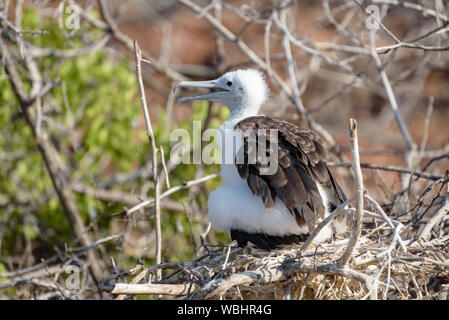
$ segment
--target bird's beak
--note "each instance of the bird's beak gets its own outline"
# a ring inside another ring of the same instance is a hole
[[[214,90],[206,94],[191,96],[180,97],[177,101],[179,103],[191,100],[202,100],[217,101],[226,97],[226,93],[230,91],[225,87],[221,86],[217,80],[213,80],[209,81],[186,81],[178,83],[174,88],[175,89],[179,87],[192,88],[204,88]]]

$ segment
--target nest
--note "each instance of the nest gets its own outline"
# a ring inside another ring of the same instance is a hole
[[[114,275],[103,281],[103,286],[113,293],[122,293],[118,298],[124,299],[126,294],[165,294],[173,298],[192,299],[411,299],[445,299],[449,286],[449,265],[448,236],[429,241],[417,240],[404,240],[405,249],[390,235],[374,240],[370,233],[361,237],[348,265],[343,268],[339,268],[339,262],[348,245],[348,239],[336,239],[332,242],[311,246],[302,253],[298,245],[287,246],[279,250],[265,251],[249,245],[244,249],[233,246],[222,246],[191,262],[165,263],[144,269],[139,265],[128,273],[123,273],[116,276],[133,275],[131,283],[116,283],[114,287],[108,284]],[[138,284],[148,274],[154,273],[161,268],[166,275],[162,281],[152,281],[142,284]]]

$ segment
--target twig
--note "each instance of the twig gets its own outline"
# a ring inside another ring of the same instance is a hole
[[[357,242],[360,237],[361,233],[363,214],[363,197],[364,195],[363,178],[360,166],[360,162],[358,148],[357,123],[355,119],[350,119],[349,124],[349,132],[350,136],[351,152],[355,182],[356,210],[355,217],[355,221],[353,221],[353,230],[347,247],[339,263],[339,268],[345,268],[345,267],[349,261],[354,250],[357,245]]]
[[[394,225],[390,218],[388,217],[382,208],[373,198],[366,194],[365,197],[365,199],[375,206],[376,210],[379,212],[383,219],[387,222],[391,229],[393,229],[396,233],[396,229],[398,233],[403,226],[403,225],[399,223],[398,224],[396,227]],[[400,236],[399,235],[399,239],[398,239],[404,252],[407,252],[407,250]],[[401,225],[401,226],[399,229],[398,226]]]
[[[427,239],[429,238],[432,228],[440,222],[442,218],[448,214],[449,210],[449,201],[446,195],[446,200],[443,205],[429,220],[426,224],[424,228],[422,230],[419,235],[420,238]]]
[[[157,159],[159,150],[156,146],[154,135],[148,110],[142,77],[141,66],[142,55],[140,49],[136,40],[133,41],[136,66],[136,74],[139,88],[141,104],[144,115],[147,132],[150,141],[152,157],[152,167],[153,174],[155,195],[154,198],[155,227],[156,241],[155,259],[157,265],[161,263],[161,248],[162,244],[161,233],[160,210],[160,188],[157,169],[158,163]],[[162,279],[162,273],[158,269],[157,276],[157,280]]]
[[[407,173],[413,175],[417,177],[435,181],[440,180],[448,180],[449,177],[433,175],[422,171],[417,171],[410,169],[402,167],[387,165],[383,165],[367,163],[360,163],[360,167],[370,169],[376,169],[385,171],[389,171],[401,173]],[[342,163],[330,162],[326,164],[330,167],[350,167],[353,165],[350,163]]]
[[[164,151],[162,146],[160,146],[161,160],[163,168],[163,170],[165,175],[166,185],[169,190],[171,187],[169,179],[169,176],[165,161],[165,156]]]
[[[133,279],[131,282],[131,284],[136,284],[140,282],[145,276],[148,272],[148,269],[146,268],[142,271],[135,277]],[[121,294],[114,300],[123,300],[126,298],[126,294]],[[141,265],[137,265],[140,267],[137,269],[135,268],[133,269],[134,273],[138,272],[140,269]]]
[[[111,37],[108,33],[107,35],[98,40],[91,44],[81,48],[73,49],[68,49],[62,50],[55,48],[42,48],[29,45],[29,49],[30,55],[34,58],[41,58],[50,57],[65,58],[67,59],[89,54],[97,51],[104,47],[108,43]]]
[[[207,176],[184,183],[184,184],[173,187],[171,189],[167,190],[160,195],[161,200],[178,191],[204,182],[217,177],[219,176],[219,173],[215,173]],[[154,204],[154,199],[150,199],[150,200],[145,201],[129,209],[126,209],[125,212],[128,216],[132,214],[137,211]]]
[[[371,2],[375,3],[392,5],[401,6],[414,10],[419,11],[424,15],[422,16],[433,16],[438,18],[444,21],[449,21],[449,17],[443,14],[439,13],[432,9],[426,8],[421,5],[414,3],[409,2],[400,0],[374,0]]]
[[[398,123],[400,130],[406,142],[407,146],[409,150],[413,150],[415,144],[414,143],[400,114],[397,102],[389,80],[387,75],[382,65],[382,63],[375,49],[375,31],[371,32],[370,31],[371,49],[371,55],[374,60],[380,74],[381,78],[383,84],[393,112],[397,123]]]
[[[118,294],[141,295],[170,295],[179,296],[186,295],[190,292],[195,289],[195,285],[185,284],[157,284],[153,283],[141,284],[136,284],[116,283],[113,290],[110,292],[113,294]]]
[[[215,34],[216,57],[216,67],[217,71],[221,74],[225,71],[226,61],[225,46],[223,37],[220,33],[216,31]],[[222,2],[220,1],[215,1],[214,6],[214,12],[215,18],[219,21],[221,21],[222,17]]]
[[[80,183],[72,184],[72,188],[73,192],[86,195],[95,199],[98,199],[110,202],[115,202],[120,203],[127,206],[133,206],[138,204],[144,201],[149,201],[149,199],[143,199],[136,195],[135,194],[117,190],[103,188],[99,188],[86,185]],[[183,212],[185,208],[179,203],[170,199],[161,199],[161,208],[174,211]]]
[[[120,238],[122,234],[115,234],[98,240],[90,245],[86,247],[68,248],[64,251],[42,262],[28,268],[10,272],[0,274],[0,278],[1,277],[13,278],[25,275],[46,267],[50,264],[56,261],[64,258],[67,254],[76,252],[76,254],[69,256],[64,260],[73,260],[83,254],[87,251],[96,248],[100,245],[106,242]]]

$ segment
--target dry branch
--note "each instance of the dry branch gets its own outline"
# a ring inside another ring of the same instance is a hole
[[[157,148],[149,114],[145,93],[142,77],[141,65],[142,57],[137,41],[133,41],[134,49],[136,68],[136,74],[138,82],[141,104],[144,116],[147,132],[146,132],[150,142],[152,158],[152,166],[154,186],[155,193],[154,204],[155,223],[156,239],[156,250],[155,256],[156,265],[161,263],[162,238],[161,234],[160,209],[160,187],[158,175],[158,155],[159,149]],[[160,280],[161,276],[161,272],[157,272],[157,279]]]
[[[417,177],[436,181],[441,180],[445,181],[449,179],[449,177],[445,176],[441,176],[435,175],[425,172],[396,166],[388,165],[383,165],[367,163],[360,163],[360,168],[375,169],[401,173],[405,173],[413,175]],[[330,167],[348,167],[348,168],[352,167],[352,163],[341,163],[329,162],[328,165]]]
[[[363,210],[363,196],[364,192],[362,171],[361,173],[359,154],[358,147],[357,123],[354,119],[350,119],[349,124],[349,131],[353,169],[355,180],[355,186],[356,208],[355,218],[353,221],[351,238],[350,238],[348,246],[341,259],[339,263],[339,268],[345,268],[350,259],[360,237],[362,228]]]
[[[141,295],[169,295],[180,296],[187,295],[190,291],[195,289],[195,285],[181,284],[155,284],[151,283],[143,284],[131,284],[117,283],[111,293],[114,294]]]
[[[161,200],[178,191],[184,189],[189,188],[198,184],[203,183],[214,178],[218,177],[220,175],[217,173],[186,182],[184,184],[170,188],[161,194],[160,197]],[[133,213],[138,211],[146,207],[152,206],[155,202],[154,198],[149,200],[145,201],[129,209],[124,210],[127,216],[132,215]]]
[[[429,220],[425,226],[420,233],[419,236],[420,237],[424,239],[428,239],[430,235],[430,232],[434,226],[438,224],[449,212],[449,201],[446,196],[446,200],[443,205]]]

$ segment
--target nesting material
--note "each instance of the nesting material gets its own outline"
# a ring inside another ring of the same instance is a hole
[[[390,232],[384,238],[375,240],[369,238],[367,233],[361,237],[349,263],[344,269],[338,269],[338,263],[348,244],[348,239],[337,239],[331,242],[309,247],[305,252],[301,254],[299,245],[289,246],[278,250],[266,251],[250,246],[244,249],[224,246],[217,250],[211,251],[197,261],[176,263],[168,263],[152,266],[147,270],[154,274],[158,268],[165,270],[165,280],[160,283],[148,283],[137,293],[146,294],[164,294],[162,286],[166,288],[167,297],[189,299],[446,299],[449,287],[449,259],[448,246],[449,236],[429,241],[417,240],[404,240],[406,253],[397,240],[393,245]],[[180,292],[180,296],[172,296],[173,292]],[[116,289],[114,293],[132,293],[120,292]],[[185,289],[176,291],[177,287]]]

